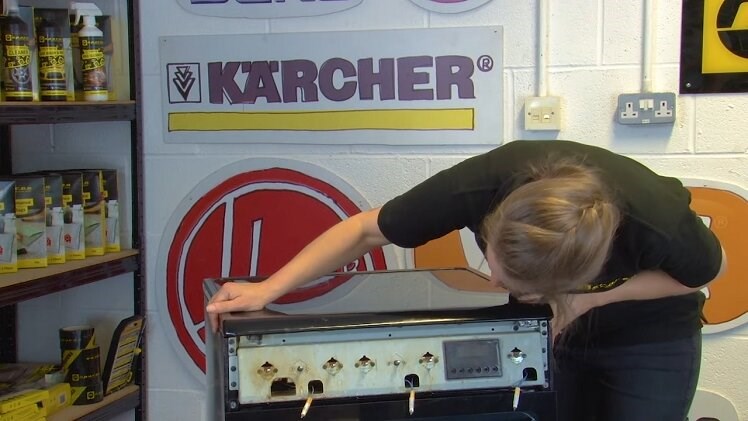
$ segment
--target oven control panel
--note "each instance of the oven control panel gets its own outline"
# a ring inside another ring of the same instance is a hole
[[[548,327],[546,321],[528,320],[435,325],[341,329],[332,331],[242,336],[230,339],[227,372],[230,390],[238,391],[239,404],[246,404],[333,398],[401,394],[411,394],[426,391],[443,391],[493,388],[548,387]]]

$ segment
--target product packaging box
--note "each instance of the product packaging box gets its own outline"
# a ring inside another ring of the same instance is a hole
[[[63,236],[64,223],[63,200],[62,175],[48,172],[33,172],[29,173],[16,174],[19,176],[31,176],[44,177],[45,183],[45,188],[46,226],[46,236],[47,258],[48,264],[60,264],[65,263],[65,248]]]
[[[16,226],[15,205],[15,182],[11,180],[0,180],[0,273],[10,273],[18,271],[17,258]]]
[[[63,87],[68,101],[74,101],[75,97],[74,64],[72,42],[72,36],[70,31],[69,16],[69,10],[57,8],[34,8],[34,21],[37,38],[40,42],[37,46],[38,53],[39,82],[40,91],[45,81]],[[62,41],[64,54],[62,58],[65,64],[61,73],[59,66],[48,66],[43,63],[41,39],[45,25],[53,27],[58,31]],[[46,69],[51,69],[52,73],[48,73]]]
[[[114,49],[112,39],[112,25],[110,16],[95,16],[96,27],[103,32],[105,67],[105,71],[107,78],[107,87],[110,99],[116,98],[113,94],[114,90],[112,72],[112,60]],[[75,99],[79,101],[83,101],[83,87],[82,70],[80,58],[80,50],[78,36],[78,32],[83,25],[82,19],[76,26],[75,21],[75,14],[69,16],[69,20],[71,39],[74,73]]]
[[[85,249],[84,226],[85,219],[84,215],[83,194],[83,178],[81,172],[61,172],[63,196],[63,217],[64,221],[63,234],[65,248],[66,260],[80,260],[85,259],[86,255]]]
[[[136,376],[139,352],[142,345],[143,336],[146,321],[143,316],[135,315],[120,321],[113,333],[102,376],[105,396],[120,390],[133,383]]]
[[[40,403],[34,403],[0,415],[0,421],[33,421],[45,419],[45,413]]]
[[[6,414],[28,406],[36,406],[40,407],[45,400],[49,399],[49,393],[47,390],[37,389],[29,389],[0,396],[0,414]]]
[[[16,238],[18,242],[17,247],[17,261],[19,269],[45,267],[47,266],[46,217],[45,192],[45,178],[41,176],[12,176],[15,183]]]
[[[106,239],[105,248],[106,253],[117,252],[121,250],[119,217],[118,183],[117,170],[111,169],[101,169],[103,184],[102,196],[105,202],[106,232],[105,235]]]
[[[42,409],[47,417],[58,412],[62,409],[71,405],[71,387],[69,383],[58,383],[46,388],[49,393],[49,398],[42,402]]]
[[[102,175],[100,170],[81,170],[83,182],[84,231],[86,256],[100,256],[105,254],[105,247],[106,241],[105,237],[106,225],[105,206],[102,191]]]
[[[64,220],[62,177],[60,174],[44,173],[45,184],[46,224],[47,248],[47,259],[49,264],[58,264],[65,263],[65,246],[63,236]]]
[[[37,56],[34,25],[34,9],[30,6],[19,6],[19,16],[26,24],[28,29],[28,33],[30,56],[30,62],[28,66],[28,74],[19,75],[22,77],[27,77],[31,79],[32,93],[33,102],[39,100]],[[5,97],[5,86],[1,86],[0,92],[2,93],[2,100],[7,100]],[[3,20],[7,18],[0,15],[0,26],[2,26]],[[5,76],[0,78],[0,84],[2,84]],[[2,48],[0,48],[0,56],[2,56]]]

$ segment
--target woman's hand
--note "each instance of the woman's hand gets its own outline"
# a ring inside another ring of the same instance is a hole
[[[276,293],[272,290],[266,282],[252,283],[247,283],[227,282],[213,295],[206,308],[207,315],[211,324],[212,332],[217,331],[218,327],[219,314],[236,311],[248,311],[261,310],[269,303],[278,298]]]
[[[217,329],[219,314],[234,311],[248,311],[259,310],[286,293],[345,265],[375,248],[390,244],[379,229],[378,222],[379,207],[352,216],[334,225],[300,251],[297,255],[265,281],[258,283],[226,283],[211,299],[206,308],[214,333]]]

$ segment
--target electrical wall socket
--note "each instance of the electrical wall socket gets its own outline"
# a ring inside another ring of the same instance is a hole
[[[618,98],[618,106],[616,112],[616,119],[618,123],[628,125],[641,125],[663,123],[674,123],[676,112],[676,100],[675,93],[664,92],[660,93],[642,92],[644,93],[620,94]]]
[[[525,99],[524,109],[525,125],[526,130],[561,130],[561,98],[557,96],[544,96],[542,97],[529,97]]]

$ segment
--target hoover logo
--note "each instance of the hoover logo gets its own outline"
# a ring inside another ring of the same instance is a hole
[[[354,191],[320,168],[298,162],[265,159],[244,161],[223,169],[200,184],[216,186],[208,189],[199,186],[180,205],[166,229],[159,255],[158,278],[167,280],[164,289],[159,291],[169,313],[163,318],[165,329],[175,335],[173,343],[186,355],[188,364],[196,368],[195,374],[202,378],[205,367],[204,341],[205,335],[203,280],[207,278],[261,276],[270,276],[321,233],[336,223],[362,210],[364,201],[346,194],[328,182],[333,182],[350,192]],[[295,290],[275,302],[285,304],[306,301],[323,295],[345,282],[347,277],[339,276]],[[387,269],[383,249],[376,249],[342,268],[346,272]],[[324,175],[325,181],[308,174]],[[263,169],[268,164],[277,166]]]
[[[415,4],[429,11],[440,13],[460,13],[477,8],[491,1],[492,0],[410,0]]]
[[[167,73],[168,99],[170,104],[181,103],[200,103],[202,99],[200,83],[200,63],[182,63],[180,64],[171,64],[167,65]]]
[[[180,6],[192,13],[200,15],[226,17],[269,18],[308,17],[328,14],[343,11],[359,5],[363,0],[178,0]]]

